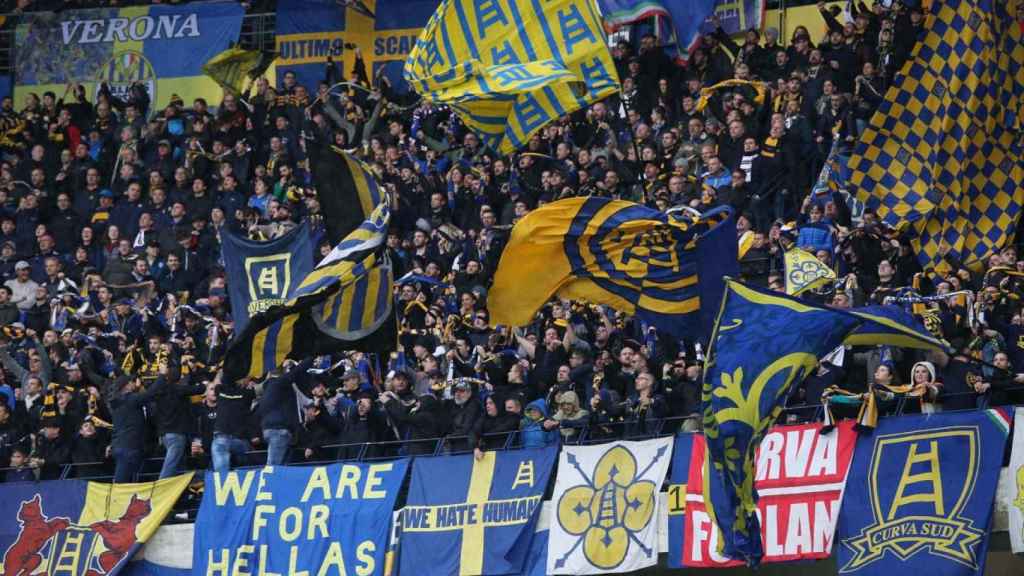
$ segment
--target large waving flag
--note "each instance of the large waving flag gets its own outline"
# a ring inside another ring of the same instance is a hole
[[[380,203],[360,226],[353,230],[307,275],[284,303],[252,317],[244,330],[237,334],[227,352],[224,368],[226,377],[232,380],[244,377],[259,378],[291,356],[308,356],[333,352],[344,349],[359,349],[381,352],[394,347],[396,335],[392,296],[394,281],[391,265],[386,253],[385,241],[390,215],[387,203]],[[360,179],[371,180],[372,176],[361,166],[357,166]]]
[[[1024,142],[1021,138],[1024,104],[1024,31],[1014,19],[1022,7],[1022,1],[934,0],[925,36],[893,83],[854,150],[849,162],[849,180],[858,198],[890,225],[908,228],[919,260],[926,269],[944,272],[952,265],[979,266],[986,258],[1012,242],[1024,195]]]
[[[318,199],[328,240],[333,243],[338,242],[361,224],[385,198],[374,177],[367,167],[356,158],[337,147],[332,145],[322,151],[317,159],[311,159],[311,168],[315,176]]]
[[[735,227],[728,209],[719,209],[697,217],[681,213],[666,214],[631,202],[595,197],[567,199],[545,205],[527,215],[513,229],[510,241],[503,252],[488,299],[493,323],[520,326],[531,322],[536,312],[554,295],[612,306],[674,335],[702,334],[701,311],[715,311],[721,294],[723,276],[736,274],[738,269]]]
[[[705,462],[703,493],[708,505],[707,511],[722,531],[722,554],[757,565],[763,554],[753,486],[756,450],[764,434],[776,421],[791,390],[815,369],[819,358],[836,348],[861,323],[857,317],[840,311],[807,304],[785,295],[762,291],[728,279],[720,313],[711,342],[702,395],[704,427],[708,453]]]
[[[951,351],[950,345],[937,338],[912,314],[897,306],[872,305],[848,310],[862,320],[862,324],[846,337],[844,343],[850,345],[886,345],[917,349]]]
[[[262,52],[258,50],[247,50],[237,47],[231,47],[215,56],[205,63],[202,68],[204,73],[212,79],[226,91],[236,95],[242,95],[250,88],[255,79],[263,75],[276,58],[277,54],[273,52]]]
[[[9,484],[4,487],[5,496],[0,502],[0,551],[3,555],[3,574],[64,574],[74,576],[101,574],[112,575],[120,573],[135,554],[156,531],[190,482],[194,474],[190,473],[153,482],[129,484],[108,484],[78,480]]]
[[[510,153],[524,146],[530,137],[548,123],[618,91],[618,78],[593,0],[444,0],[423,30],[405,65],[404,76],[426,100],[450,105],[487,146],[504,154]]]

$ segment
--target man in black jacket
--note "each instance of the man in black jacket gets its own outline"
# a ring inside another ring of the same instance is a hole
[[[454,454],[468,451],[475,447],[475,442],[471,444],[469,438],[477,428],[477,421],[482,417],[482,410],[478,397],[474,394],[473,387],[470,381],[466,379],[458,379],[454,385],[453,390],[453,398],[450,402],[448,408],[451,425],[449,447]]]
[[[278,377],[268,379],[264,386],[258,410],[263,437],[267,445],[267,466],[286,464],[293,431],[298,427],[298,414],[294,383],[299,375],[305,374],[312,365],[313,359],[309,358],[296,365],[292,360],[285,364],[285,369],[292,368],[284,374]]]
[[[145,405],[158,395],[167,383],[168,366],[164,362],[159,369],[159,375],[153,385],[143,391],[140,378],[124,375],[108,383],[104,396],[108,399],[113,422],[113,435],[111,443],[112,454],[115,461],[114,483],[125,483],[133,481],[143,462],[144,445],[146,425]]]
[[[230,468],[232,456],[240,457],[250,449],[246,434],[249,430],[252,406],[255,395],[248,377],[232,383],[218,382],[223,373],[219,373],[215,385],[217,389],[217,415],[214,425],[214,434],[211,450],[214,472],[227,472]]]
[[[175,363],[170,369],[167,377],[168,383],[157,398],[156,405],[156,414],[157,428],[165,448],[166,452],[159,478],[164,478],[177,474],[180,470],[189,446],[189,437],[193,432],[190,396],[205,393],[206,387],[201,384],[195,385],[191,384],[188,377],[180,378],[180,367]]]

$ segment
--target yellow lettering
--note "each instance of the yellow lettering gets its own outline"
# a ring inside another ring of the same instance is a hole
[[[265,544],[260,545],[258,568],[258,576],[281,576],[281,574],[267,570],[266,564],[269,559],[269,546]]]
[[[313,469],[302,496],[300,502],[304,503],[308,501],[314,490],[321,490],[322,496],[325,500],[330,499],[330,486],[326,468],[321,466]]]
[[[229,551],[226,549],[220,549],[217,560],[214,557],[214,550],[209,550],[208,555],[206,576],[210,576],[219,575],[228,576],[230,562]]]
[[[368,540],[359,544],[356,550],[356,555],[357,561],[356,572],[357,576],[369,576],[375,572],[375,559],[373,555],[376,551],[374,541]]]
[[[328,538],[327,522],[331,511],[327,505],[320,504],[310,507],[307,534],[306,538],[310,540],[316,538],[315,531],[319,529],[321,538]]]
[[[290,546],[289,569],[288,574],[291,576],[309,576],[309,572],[306,570],[297,570],[298,550],[297,546]]]
[[[917,453],[917,442],[911,445],[888,515],[887,520],[893,520],[902,506],[914,503],[932,503],[935,511],[935,516],[945,516],[940,465],[939,464],[938,441],[929,441],[929,450],[921,455]],[[905,495],[908,486],[922,483],[931,484],[931,491]],[[920,463],[926,463],[929,469],[925,472],[911,473],[912,466]]]
[[[277,508],[273,505],[267,505],[256,505],[254,510],[252,530],[252,540],[257,541],[259,540],[259,533],[261,529],[267,526],[267,521],[263,514],[273,514]]]
[[[326,576],[328,573],[328,568],[333,566],[337,569],[337,573],[342,576],[346,574],[342,552],[340,543],[335,541],[331,543],[318,571],[317,576]]]
[[[255,548],[251,545],[241,545],[236,550],[234,566],[231,572],[232,576],[250,576],[251,573],[245,570],[248,566],[248,560],[246,555],[252,553]]]
[[[247,499],[248,492],[251,487],[253,473],[251,471],[244,474],[244,478],[240,486],[239,481],[239,473],[234,471],[224,473],[214,473],[214,483],[215,501],[218,507],[225,505],[229,497],[233,498],[234,506],[241,506]]]
[[[302,531],[302,512],[300,508],[296,507],[289,507],[284,510],[281,515],[279,521],[279,529],[280,537],[286,542],[292,542],[298,538]]]
[[[269,491],[265,491],[267,476],[273,473],[273,466],[268,466],[260,471],[258,487],[257,488],[257,493],[255,499],[257,502],[262,501],[268,501],[272,500],[272,495]]]
[[[359,499],[358,484],[361,474],[361,470],[357,465],[345,464],[342,467],[335,497],[339,499],[344,497],[344,493],[347,488],[350,491],[351,499]]]
[[[378,474],[391,471],[393,467],[393,463],[383,463],[381,464],[374,464],[369,467],[368,474],[364,488],[363,495],[363,499],[384,499],[387,495],[387,491],[375,489],[384,481]]]

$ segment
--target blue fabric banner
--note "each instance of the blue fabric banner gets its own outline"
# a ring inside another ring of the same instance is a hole
[[[276,15],[276,48],[280,55],[276,63],[277,86],[282,86],[285,73],[294,72],[298,83],[314,94],[319,82],[325,79],[325,65],[328,57],[339,63],[346,45],[346,10],[340,3],[333,0],[290,0],[279,4]],[[348,71],[344,71],[346,77],[337,81],[348,80]]]
[[[407,504],[403,512],[402,539],[399,568],[399,574],[437,575],[522,574],[528,567],[528,558],[542,499],[557,455],[557,447],[485,453],[483,459],[475,460],[473,455],[419,458],[415,461]]]
[[[192,472],[155,482],[132,484],[107,484],[77,480],[11,483],[4,486],[4,498],[0,499],[0,554],[4,555],[0,573],[21,575],[40,574],[59,574],[65,576],[117,575],[138,550],[156,531],[192,478]]]
[[[680,433],[675,437],[671,468],[670,481],[667,494],[668,498],[667,512],[668,516],[668,567],[673,568],[683,568],[683,547],[686,521],[685,514],[687,487],[694,437],[694,433]]]
[[[374,575],[383,573],[393,507],[408,466],[407,458],[387,462],[338,464],[310,467],[274,467],[217,474],[206,473],[206,491],[195,525],[193,574],[237,574],[243,572],[257,574],[351,574]]]
[[[225,231],[222,235],[222,255],[228,279],[232,315],[236,334],[242,332],[253,314],[265,311],[272,306],[283,304],[299,284],[313,268],[312,244],[307,223],[302,224],[280,238],[265,242],[256,242]]]
[[[838,525],[838,573],[858,575],[927,574],[931,576],[983,575],[996,488],[1010,426],[1010,413],[1003,409],[988,410],[882,419],[873,434],[859,439],[847,484]]]

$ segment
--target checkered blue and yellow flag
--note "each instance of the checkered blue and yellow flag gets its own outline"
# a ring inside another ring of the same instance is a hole
[[[855,148],[849,164],[850,182],[859,198],[888,224],[908,229],[916,252],[924,268],[944,273],[952,262],[974,267],[1012,240],[1024,193],[1024,165],[1022,161],[1022,104],[1024,100],[1024,46],[1021,27],[1014,19],[1024,0],[935,0],[928,16],[925,35],[889,90]]]
[[[504,154],[510,153],[524,146],[531,136],[548,123],[616,92],[619,88],[616,68],[609,52],[598,14],[592,0],[444,0],[423,30],[404,67],[404,76],[427,100],[450,105],[487,146]]]

